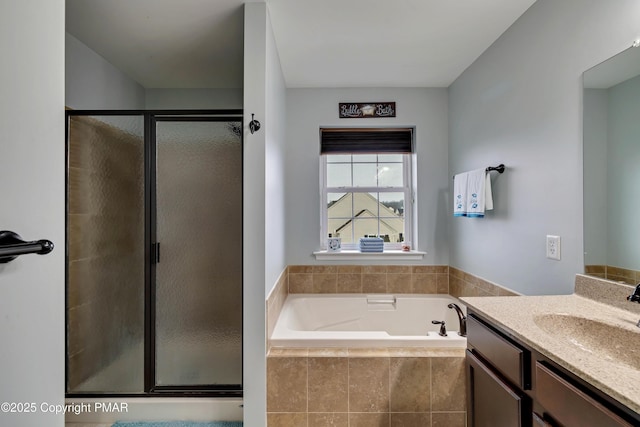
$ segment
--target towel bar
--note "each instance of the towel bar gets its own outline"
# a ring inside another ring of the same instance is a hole
[[[496,171],[500,173],[501,175],[505,170],[505,165],[503,164],[501,164],[495,167],[491,167],[491,166],[486,168],[485,171],[489,172],[490,171]]]
[[[492,166],[487,167],[485,170],[486,172],[495,171],[499,172],[501,175],[505,170],[505,166],[504,164],[500,164],[500,165],[494,167]],[[455,178],[455,175],[452,177]]]

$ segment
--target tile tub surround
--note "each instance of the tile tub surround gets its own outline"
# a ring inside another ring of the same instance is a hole
[[[448,282],[448,266],[440,265],[429,266],[423,265],[323,265],[295,265],[288,267],[289,282],[288,287],[288,293],[392,293],[445,294],[449,293]]]
[[[367,266],[345,265],[316,265],[312,266],[299,265],[288,267],[288,293],[392,293],[399,294],[403,293],[426,294],[449,294],[456,297],[465,296],[511,296],[519,294],[508,289],[453,267],[442,265],[406,265],[373,265]]]
[[[275,327],[276,322],[279,316],[285,301],[288,294],[288,268],[285,268],[274,285],[266,300],[266,325],[267,329],[266,333],[267,339],[267,351],[270,347],[269,341]]]
[[[605,265],[585,265],[585,274],[617,282],[622,282],[634,285],[640,282],[640,271]]]
[[[388,426],[393,427],[464,427],[466,423],[466,409],[464,373],[464,349],[430,349],[414,348],[364,349],[346,348],[342,349],[272,348],[268,345],[269,352],[267,360],[268,427],[313,427],[317,426],[354,427]],[[503,295],[518,295],[507,289],[460,270],[447,266],[417,266],[296,265],[285,268],[266,300],[268,337],[270,337],[288,293],[369,293],[375,291],[382,293],[440,293],[454,296]],[[375,370],[377,383],[367,385],[366,379],[359,376],[366,368]],[[406,368],[419,374],[406,375]]]
[[[432,266],[403,266],[383,265],[369,266],[347,265],[293,265],[284,269],[266,300],[267,326],[267,337],[271,336],[276,322],[288,293],[400,293],[449,294],[449,267],[440,265]]]
[[[267,337],[271,336],[285,300],[289,293],[389,293],[448,294],[457,298],[465,296],[511,296],[520,294],[458,269],[444,265],[293,265],[285,268],[281,274],[266,301],[267,325]]]
[[[509,289],[493,283],[453,267],[449,267],[449,294],[458,298],[462,297],[481,296],[516,296],[520,294]]]
[[[466,413],[464,359],[464,349],[447,350],[404,349],[273,349],[267,360],[267,411],[269,427],[312,427],[329,425],[338,427],[375,426],[401,427],[406,426],[435,427],[465,427]]]
[[[467,297],[462,299],[463,303],[500,327],[527,345],[634,411],[640,413],[640,371],[615,363],[581,350],[559,338],[555,338],[537,326],[534,320],[534,316],[558,313],[591,319],[623,329],[629,333],[636,334],[640,341],[640,331],[636,326],[640,313],[640,305],[627,302],[625,298],[634,289],[630,286],[582,275],[576,275],[575,294],[552,296],[524,296],[516,298],[501,298],[487,297],[483,298]],[[607,337],[603,337],[601,342],[606,342]],[[558,322],[558,327],[562,328],[562,323]]]

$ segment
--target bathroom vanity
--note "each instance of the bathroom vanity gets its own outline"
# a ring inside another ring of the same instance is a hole
[[[503,297],[471,297],[462,299],[467,306],[468,349],[466,354],[468,427],[562,426],[569,427],[640,426],[640,329],[636,326],[640,313],[640,305],[627,303],[624,296],[633,288],[578,275],[576,282],[576,294],[559,296]],[[609,296],[619,306],[608,305],[593,299],[605,295]]]

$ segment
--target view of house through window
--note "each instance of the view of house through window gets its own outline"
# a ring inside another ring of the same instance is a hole
[[[324,154],[322,160],[324,175],[324,181],[322,191],[325,202],[323,206],[323,241],[328,237],[340,237],[344,249],[357,248],[360,237],[382,237],[386,248],[391,249],[399,248],[410,234],[409,206],[411,202],[410,177],[411,154],[380,154],[376,153],[354,154]]]

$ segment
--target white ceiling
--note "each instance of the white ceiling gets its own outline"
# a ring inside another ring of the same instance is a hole
[[[243,81],[243,1],[239,0],[66,0],[66,28],[68,32],[146,88],[241,88]]]
[[[523,13],[533,4],[534,0],[266,0],[287,87],[447,87]],[[146,88],[241,88],[243,78],[243,0],[66,0],[66,30]]]

